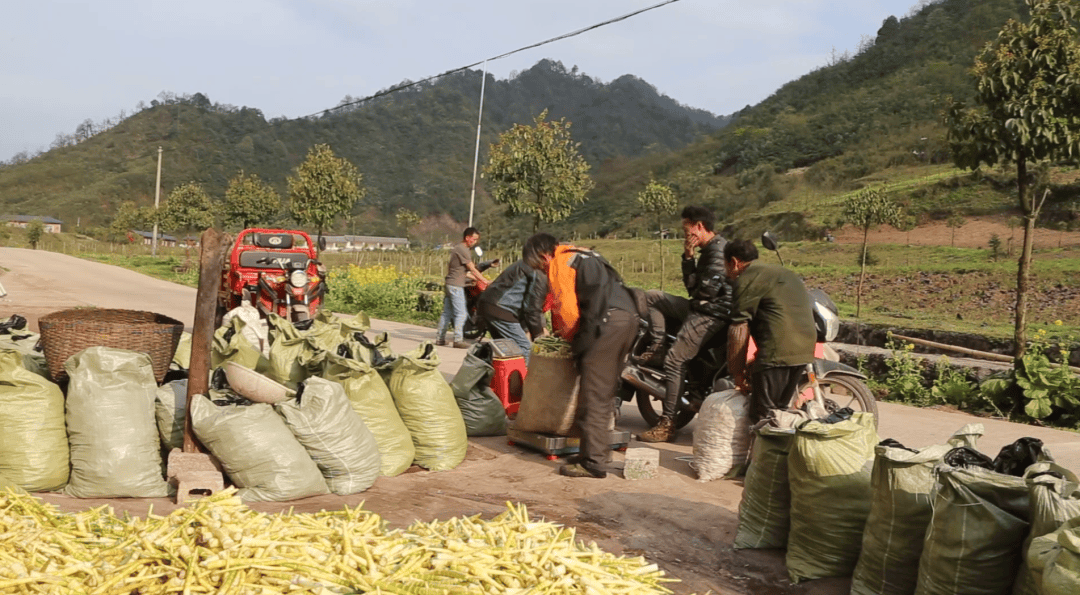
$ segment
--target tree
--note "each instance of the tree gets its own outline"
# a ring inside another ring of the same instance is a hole
[[[174,188],[169,194],[163,206],[157,214],[157,220],[161,228],[176,233],[204,229],[214,226],[214,208],[209,196],[203,188],[197,182],[189,182]]]
[[[868,234],[871,229],[879,225],[886,224],[896,226],[900,225],[902,215],[900,208],[879,189],[867,189],[853,196],[846,201],[843,215],[846,222],[852,224],[863,231],[863,236],[860,263],[861,268],[857,291],[857,299],[856,318],[860,317],[861,307],[861,296],[867,263],[867,256]]]
[[[224,227],[238,226],[242,229],[253,227],[271,221],[281,211],[281,200],[276,191],[254,174],[247,175],[241,170],[229,183],[221,209]]]
[[[966,221],[964,217],[957,212],[953,212],[948,218],[946,222],[946,226],[951,229],[951,246],[955,248],[955,234],[958,229],[962,228]]]
[[[416,212],[406,208],[402,207],[398,209],[395,217],[398,225],[403,229],[406,239],[409,239],[409,230],[419,224],[421,220],[419,216]]]
[[[314,227],[321,238],[324,229],[331,227],[337,217],[351,211],[354,205],[366,195],[362,176],[354,165],[345,159],[336,157],[328,144],[317,144],[310,149],[305,160],[287,180],[292,216],[300,225]]]
[[[976,88],[973,106],[950,100],[946,116],[949,140],[957,166],[975,170],[982,165],[1015,164],[1017,173],[1017,195],[1024,222],[1023,246],[1018,265],[1014,336],[1014,367],[1022,372],[1026,341],[1026,318],[1035,221],[1049,192],[1045,190],[1040,198],[1030,191],[1029,166],[1044,160],[1074,159],[1080,156],[1080,46],[1076,23],[1080,8],[1074,0],[1025,0],[1031,15],[1027,23],[1010,20],[1001,30],[995,42],[989,43],[977,57],[972,72]]]
[[[669,186],[658,183],[651,178],[649,183],[637,196],[638,202],[645,214],[654,216],[660,245],[660,260],[661,264],[660,289],[663,291],[666,272],[663,245],[664,234],[663,217],[674,213],[678,207],[677,201],[674,193]]]
[[[113,239],[126,238],[132,230],[142,230],[152,225],[153,215],[150,209],[138,207],[135,203],[129,201],[121,204],[109,227],[109,234]]]
[[[40,219],[33,219],[26,224],[26,232],[27,240],[32,249],[36,250],[38,244],[43,236],[44,230],[44,222]]]
[[[547,109],[534,119],[534,126],[518,124],[499,136],[499,142],[491,147],[489,162],[485,169],[485,175],[489,181],[492,198],[498,203],[506,206],[509,215],[529,215],[533,217],[533,232],[537,231],[541,222],[552,223],[566,218],[572,213],[575,206],[584,202],[588,191],[593,187],[593,182],[588,175],[589,165],[580,154],[570,135],[571,124],[564,118],[557,121],[546,121]]]

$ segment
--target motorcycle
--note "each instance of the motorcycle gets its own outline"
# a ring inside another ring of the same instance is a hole
[[[876,400],[865,383],[866,376],[854,368],[840,362],[837,353],[826,345],[835,338],[839,330],[838,308],[821,289],[811,289],[810,293],[817,336],[814,362],[808,365],[790,406],[796,407],[815,399],[830,412],[847,407],[853,410],[878,414]],[[681,429],[695,417],[706,397],[712,393],[735,388],[727,368],[726,353],[727,335],[722,332],[716,334],[701,347],[697,356],[690,361],[677,404],[674,424]],[[661,366],[648,365],[637,360],[651,342],[648,321],[640,320],[639,331],[632,347],[630,360],[622,372],[622,381],[617,392],[619,404],[633,400],[646,423],[654,427],[659,420],[666,391],[667,377]],[[666,323],[665,354],[674,342],[679,322],[668,319]],[[778,253],[775,239],[767,231],[761,241],[766,248]],[[754,347],[752,340],[748,360],[752,359]]]
[[[481,283],[469,278],[466,283],[465,293],[466,297],[466,308],[467,316],[463,331],[464,338],[468,340],[480,340],[487,332],[486,323],[478,314],[477,310],[480,296],[487,287],[488,283]],[[492,259],[494,260],[481,261],[477,264],[477,268],[481,273],[494,266],[498,266],[502,259]],[[483,252],[477,245],[474,249],[478,255],[482,257]]]
[[[311,323],[321,306],[327,290],[325,267],[317,260],[318,252],[309,235],[303,231],[274,229],[245,229],[238,234],[231,251],[223,265],[222,280],[218,295],[217,314],[218,325],[224,313],[246,302],[257,308],[264,318],[273,312],[301,327]],[[320,238],[319,248],[325,247],[325,240]]]

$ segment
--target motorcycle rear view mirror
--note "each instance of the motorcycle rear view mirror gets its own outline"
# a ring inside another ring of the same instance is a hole
[[[765,231],[761,237],[761,241],[763,246],[767,249],[771,251],[778,251],[778,244],[774,235],[769,231]]]
[[[780,262],[781,266],[783,266],[784,262],[778,250],[778,243],[776,237],[769,231],[765,231],[761,237],[761,244],[767,249],[776,253]]]
[[[326,238],[323,236],[319,236],[317,240],[317,246],[319,251],[321,252],[326,250]]]
[[[479,246],[475,246],[474,249],[475,254],[476,253],[477,257],[482,258],[484,253],[484,251]]]

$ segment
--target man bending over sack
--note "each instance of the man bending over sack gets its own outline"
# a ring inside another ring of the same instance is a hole
[[[610,430],[615,414],[615,396],[623,364],[635,337],[637,325],[637,307],[631,294],[614,268],[596,252],[559,244],[551,234],[539,233],[529,238],[523,248],[523,260],[530,266],[546,274],[553,299],[552,320],[555,335],[571,344],[580,374],[578,422],[582,430],[580,456],[577,461],[560,466],[560,473],[567,476],[605,478],[611,458]]]
[[[749,240],[738,240],[727,243],[723,252],[728,277],[733,283],[732,307],[728,337],[727,358],[729,370],[738,389],[750,395],[750,416],[752,424],[767,416],[770,409],[786,409],[792,400],[808,364],[813,362],[817,336],[810,297],[801,279],[791,271],[779,265],[758,262],[758,250]],[[748,382],[746,375],[746,357],[750,336],[758,349]]]

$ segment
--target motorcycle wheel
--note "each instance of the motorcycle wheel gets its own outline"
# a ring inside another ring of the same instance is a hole
[[[661,416],[662,408],[662,403],[651,395],[643,391],[637,391],[635,397],[637,407],[644,420],[650,428],[655,426],[658,422]],[[697,413],[693,410],[685,409],[676,412],[675,420],[675,425],[676,429],[680,429],[687,425]]]
[[[823,393],[827,408],[831,410],[848,407],[857,412],[861,411],[875,414],[875,425],[877,424],[878,410],[876,400],[867,386],[859,378],[844,374],[832,374],[818,379],[819,385]],[[799,387],[799,394],[810,388],[809,382]]]

